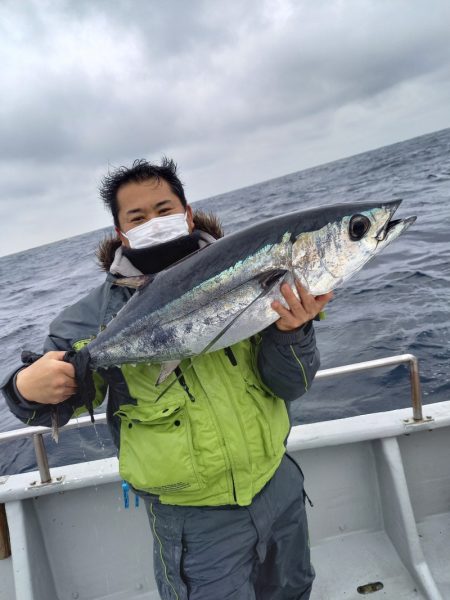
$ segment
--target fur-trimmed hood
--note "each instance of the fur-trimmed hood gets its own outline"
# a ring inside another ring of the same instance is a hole
[[[99,266],[104,271],[109,272],[111,266],[114,260],[116,251],[121,245],[120,239],[114,234],[109,234],[100,242],[96,251],[96,255]],[[218,217],[211,213],[207,213],[197,209],[193,214],[195,229],[203,231],[216,239],[223,237],[223,229]]]

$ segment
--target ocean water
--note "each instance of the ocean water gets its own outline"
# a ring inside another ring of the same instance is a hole
[[[336,203],[404,199],[397,216],[417,215],[417,223],[334,294],[335,298],[327,307],[327,318],[315,326],[323,368],[406,353],[415,354],[419,359],[424,403],[448,400],[450,393],[449,367],[450,347],[450,129],[441,131],[268,181],[195,203],[194,208],[215,212],[221,219],[227,234],[256,219],[261,220],[286,212]],[[77,300],[105,278],[95,261],[95,247],[108,230],[100,230],[9,256],[0,258],[0,297],[2,309],[0,319],[0,379],[17,366],[23,348],[39,352],[50,321],[61,309]],[[316,382],[307,394],[293,404],[294,422],[303,423],[332,419],[410,406],[408,370],[404,365]],[[62,433],[58,446],[47,436],[46,441],[51,466],[101,458],[115,454],[106,426],[98,426]],[[35,469],[31,440],[0,445],[0,475]],[[8,410],[1,396],[0,401],[0,432],[23,426]]]

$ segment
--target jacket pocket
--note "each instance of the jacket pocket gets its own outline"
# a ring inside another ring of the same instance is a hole
[[[267,456],[278,456],[285,451],[285,442],[290,430],[289,418],[286,406],[284,401],[250,378],[246,378],[246,385],[247,393],[253,401],[254,412],[256,420],[263,438]]]
[[[265,454],[268,456],[275,456],[277,452],[275,448],[270,424],[268,418],[269,404],[275,400],[271,397],[253,383],[246,381],[247,394],[251,397],[254,411],[254,417],[256,425],[263,442]]]
[[[189,417],[183,401],[179,401],[160,405],[151,404],[147,406],[124,405],[115,414],[121,418],[121,427],[119,465],[121,477],[129,482],[136,488],[158,495],[168,493],[172,494],[186,490],[193,491],[202,489],[204,486],[198,473],[193,447]]]

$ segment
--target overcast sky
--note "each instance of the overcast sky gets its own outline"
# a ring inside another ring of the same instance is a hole
[[[136,158],[159,159],[163,153],[177,160],[188,198],[192,201],[450,126],[450,1],[444,0],[115,0],[0,0],[0,223],[0,256],[108,225],[111,219],[98,198],[98,182],[108,168],[130,163]]]

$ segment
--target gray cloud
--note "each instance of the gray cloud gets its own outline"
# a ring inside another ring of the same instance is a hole
[[[9,0],[0,4],[0,48],[2,101],[0,105],[0,174],[2,178],[0,217],[8,218],[12,239],[5,239],[0,254],[106,225],[109,217],[98,204],[96,188],[102,171],[143,156],[156,159],[166,152],[178,161],[191,198],[199,198],[449,125],[449,40],[450,5],[444,0],[421,1],[329,0],[315,3],[284,0],[251,0],[240,2],[122,0],[30,1],[26,5]],[[36,227],[41,222],[51,223],[50,227]]]

